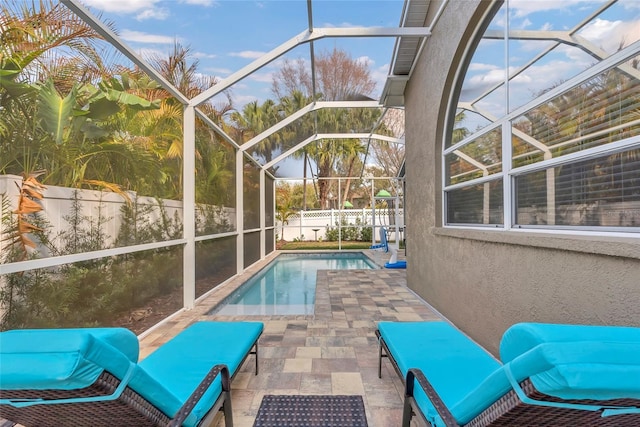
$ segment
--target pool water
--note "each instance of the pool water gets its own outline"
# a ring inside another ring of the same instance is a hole
[[[362,253],[341,253],[339,254],[282,254],[241,286],[218,306],[212,310],[210,314],[235,315],[308,315],[314,312],[317,270],[358,269],[370,269],[378,267]]]

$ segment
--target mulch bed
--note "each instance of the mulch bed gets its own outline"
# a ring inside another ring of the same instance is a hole
[[[131,312],[124,314],[116,319],[112,326],[126,327],[138,335],[150,328],[177,311],[183,307],[183,288],[177,288],[169,294],[160,296],[153,299],[143,306]],[[224,269],[211,276],[201,279],[196,282],[196,297],[200,296],[207,292],[234,274]]]

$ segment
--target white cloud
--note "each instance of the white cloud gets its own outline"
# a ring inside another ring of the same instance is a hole
[[[83,0],[83,3],[88,6],[108,12],[121,13],[134,13],[143,10],[153,8],[160,0]]]
[[[525,17],[530,14],[538,12],[545,12],[555,10],[572,9],[588,3],[601,3],[600,1],[588,0],[560,0],[562,1],[554,0],[520,0],[510,2],[510,8],[516,18]]]
[[[216,77],[217,76],[212,76],[208,74],[199,72],[197,72],[193,75],[196,77],[205,80],[203,79],[208,79],[212,77]]]
[[[532,22],[527,18],[525,18],[520,25],[520,28],[523,29],[530,27],[532,24]]]
[[[271,73],[263,73],[255,72],[248,76],[249,81],[250,80],[255,81],[263,83],[271,83],[273,74]]]
[[[185,4],[202,6],[209,7],[219,4],[214,0],[180,0],[180,3],[184,3]]]
[[[595,62],[594,58],[586,52],[582,50],[572,46],[566,45],[561,45],[554,49],[554,52],[560,55],[564,55],[572,63],[575,68],[579,68],[584,69],[591,65]]]
[[[370,67],[374,65],[375,61],[368,56],[364,55],[354,59],[355,62],[359,63],[368,67]]]
[[[230,56],[237,57],[252,59],[256,59],[264,55],[265,53],[266,52],[256,51],[242,51],[240,52],[233,52],[229,54]]]
[[[591,22],[586,26],[579,32],[582,36],[590,40],[602,40],[612,32],[615,28],[617,26],[621,24],[621,21],[609,21],[597,18]]]
[[[163,58],[168,56],[168,53],[157,49],[141,48],[142,49],[137,49],[137,53],[143,58],[148,59],[152,58],[161,57]]]
[[[630,10],[635,10],[640,9],[640,3],[636,0],[618,0],[618,4],[623,6],[625,9]]]
[[[553,24],[549,22],[544,23],[540,29],[542,31],[549,31],[553,29]]]
[[[169,9],[161,8],[156,9],[146,9],[137,15],[136,16],[136,20],[141,21],[149,19],[165,20],[170,14]]]
[[[515,54],[512,49],[511,53],[512,57],[511,56],[512,61],[517,53],[531,52],[537,54],[545,50],[551,46],[555,43],[555,41],[549,40],[518,40],[517,45],[517,50]]]
[[[170,36],[151,34],[145,33],[138,31],[124,29],[119,34],[121,38],[127,41],[133,42],[144,43],[167,44],[172,44],[177,39]]]
[[[494,70],[499,68],[496,65],[492,64],[488,64],[475,62],[476,63],[471,63],[469,66],[469,70],[471,71],[475,71]]]
[[[479,86],[484,87],[493,85],[499,82],[504,81],[505,77],[504,69],[500,69],[496,68],[491,70],[484,74],[476,75],[467,80],[471,87],[477,87]]]
[[[376,82],[376,86],[372,94],[372,98],[379,98],[385,85],[389,70],[390,64],[388,63],[381,66],[372,69],[371,74],[371,78]]]
[[[238,108],[238,106],[243,106],[251,102],[258,100],[258,97],[257,97],[253,95],[232,95],[232,100],[235,107]]]
[[[232,70],[225,68],[208,67],[204,69],[206,70],[205,71],[212,73],[212,74],[217,76],[224,77],[230,75],[232,72]]]
[[[159,6],[160,0],[82,0],[87,6],[107,12],[119,14],[136,14],[135,19],[142,21],[149,19],[165,20],[170,14],[168,8]],[[179,3],[189,5],[209,7],[219,4],[216,0],[179,0]]]
[[[612,53],[618,50],[621,44],[625,46],[640,39],[640,21],[609,21],[600,19],[596,19],[579,32],[579,34],[607,52]]]
[[[213,54],[209,54],[204,52],[194,52],[193,55],[193,57],[197,58],[201,58],[212,59],[217,58],[217,55]]]
[[[328,22],[323,24],[321,27],[324,28],[348,28],[359,27],[359,26],[349,22],[335,23]]]
[[[520,74],[513,78],[511,79],[511,83],[514,84],[529,84],[533,83],[533,78],[529,75]],[[510,71],[515,71],[515,68],[510,67]]]

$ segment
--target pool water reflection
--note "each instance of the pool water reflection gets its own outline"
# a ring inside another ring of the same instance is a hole
[[[282,254],[241,286],[218,306],[212,310],[210,314],[235,315],[306,315],[313,314],[314,310],[317,270],[366,269],[377,268],[375,264],[361,253],[324,253],[322,254]]]

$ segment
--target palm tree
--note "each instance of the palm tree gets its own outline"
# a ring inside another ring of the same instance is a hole
[[[277,123],[280,119],[279,108],[273,100],[266,100],[261,106],[257,100],[244,105],[242,112],[233,112],[230,117],[231,121],[234,125],[236,138],[241,144],[249,140]],[[253,150],[253,154],[260,156],[266,164],[271,161],[275,152],[281,147],[281,139],[279,134],[273,134],[259,142]]]
[[[357,160],[366,152],[366,148],[360,140],[346,140],[342,142],[340,157],[341,155],[341,162],[347,165],[345,176],[347,177],[342,195],[342,199],[340,202],[340,207],[344,206],[348,198],[353,174]]]
[[[167,176],[172,180],[175,194],[180,198],[182,189],[183,123],[183,105],[163,89],[160,96],[161,100],[160,109],[150,114],[145,133],[153,138],[158,149],[155,154],[164,162]],[[198,69],[199,61],[194,58],[191,47],[183,45],[176,41],[169,56],[153,55],[149,59],[150,64],[160,72],[162,76],[188,98],[194,97],[217,83],[217,77],[199,74]],[[230,173],[227,166],[227,148],[223,148],[219,140],[202,121],[196,120],[196,169],[201,179],[197,180],[196,185],[201,187],[198,192],[204,197],[206,188],[210,189],[214,182],[227,182]],[[227,95],[227,102],[219,105],[208,102],[199,107],[202,112],[216,123],[221,125],[225,123],[224,118],[233,108]],[[204,158],[205,153],[211,153],[211,158]],[[214,193],[223,193],[222,187]],[[219,165],[214,162],[219,161],[224,163]]]
[[[309,104],[313,100],[309,97],[305,96],[303,92],[299,90],[294,90],[291,94],[281,99],[280,104],[284,116],[287,117]],[[311,133],[314,127],[312,120],[312,116],[305,116],[295,122],[291,130],[291,137],[298,139],[307,135]],[[307,176],[308,170],[307,168],[309,152],[307,147],[303,147],[301,150],[297,150],[292,157],[299,159],[301,156],[303,160],[303,200],[302,209],[306,211],[307,205]]]

